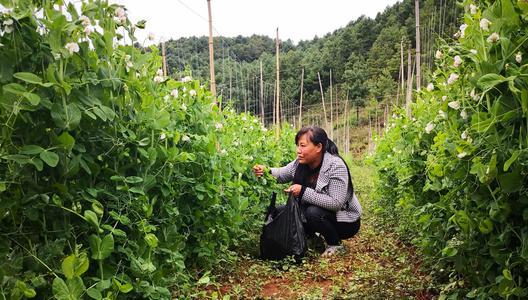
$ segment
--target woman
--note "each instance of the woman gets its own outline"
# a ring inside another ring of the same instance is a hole
[[[271,173],[280,183],[293,182],[285,191],[293,194],[301,203],[307,222],[305,228],[309,234],[319,232],[325,239],[327,246],[323,256],[330,256],[344,250],[340,240],[353,237],[359,230],[362,210],[354,191],[348,168],[344,160],[339,156],[337,147],[328,137],[323,129],[315,126],[303,127],[296,135],[295,140],[297,147],[297,158],[286,166],[279,168],[270,168]],[[253,167],[255,175],[259,177],[268,169],[260,164]]]

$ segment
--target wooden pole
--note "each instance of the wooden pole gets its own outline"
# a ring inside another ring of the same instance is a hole
[[[326,111],[324,98],[324,94],[322,86],[321,77],[320,79],[320,74],[318,71],[318,77],[320,88],[321,95],[323,108],[325,123],[326,127],[328,126],[328,122],[327,115]]]
[[[349,154],[350,146],[350,113],[348,109],[348,104],[349,100],[348,96],[348,92],[347,91],[345,106],[345,130],[346,130],[344,135],[345,137],[345,146],[347,156]]]
[[[213,41],[212,28],[212,21],[211,4],[211,0],[207,0],[208,5],[209,25],[209,54],[210,72],[211,88],[211,92],[213,96],[215,99],[214,101],[216,102],[216,85],[215,78],[214,57]]]
[[[167,75],[167,69],[166,56],[166,52],[165,43],[163,40],[162,45],[162,57],[163,69],[163,73],[166,78]]]
[[[401,58],[399,71],[398,78],[398,85],[396,99],[396,106],[400,106],[399,105],[400,92],[402,92],[404,87],[403,86],[403,74],[404,70],[403,61],[403,39],[401,40],[400,49],[400,54]],[[401,85],[401,91],[400,88],[400,83]]]
[[[280,74],[279,76],[280,71],[279,58],[279,30],[277,27],[276,32],[276,103],[275,107],[276,111],[275,115],[276,125],[276,138],[278,138],[280,134]]]
[[[260,108],[261,118],[264,125],[265,112],[264,107],[264,101],[263,96],[264,92],[263,75],[263,68],[262,61],[260,61]]]
[[[298,126],[300,128],[302,128],[302,113],[303,95],[303,86],[304,72],[304,68],[302,68],[301,80],[300,97],[299,115]]]
[[[415,10],[416,32],[416,83],[416,87],[417,91],[420,91],[421,85],[421,59],[420,38],[420,17],[419,4],[419,0],[415,0]]]
[[[330,139],[334,140],[333,139],[334,126],[333,123],[333,99],[332,94],[333,90],[332,79],[332,71],[330,68]]]
[[[409,47],[408,51],[408,55],[407,74],[407,82],[406,101],[406,107],[407,115],[410,116],[410,104],[412,96],[412,77],[411,79],[412,73],[412,65],[411,61],[412,61],[411,53],[411,49]]]

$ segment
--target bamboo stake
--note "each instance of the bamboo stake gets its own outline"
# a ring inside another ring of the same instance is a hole
[[[168,76],[167,75],[167,68],[166,57],[166,53],[165,42],[162,42],[162,56],[163,72],[164,77]]]
[[[324,98],[324,94],[322,86],[321,77],[320,79],[320,74],[318,71],[318,77],[320,89],[322,101],[323,107],[324,116],[325,120],[325,126],[328,127],[328,122],[326,110],[325,105]]]
[[[332,93],[333,89],[332,84],[332,71],[330,68],[330,139],[334,140],[333,139],[334,126],[333,119],[333,100]]]
[[[260,61],[260,101],[260,108],[261,118],[264,125],[265,112],[264,107],[264,100],[263,96],[264,92],[263,88],[263,68],[262,61]]]
[[[412,94],[412,88],[411,67],[412,69],[411,62],[412,58],[411,57],[411,51],[409,47],[408,51],[408,55],[407,74],[407,83],[406,102],[406,107],[407,115],[410,116],[410,105]]]
[[[420,33],[420,17],[419,4],[419,0],[415,0],[415,10],[416,32],[416,54],[415,52],[416,58],[416,87],[417,91],[420,91],[421,85],[421,64]]]
[[[275,117],[276,124],[276,138],[278,138],[280,134],[280,113],[279,115],[280,107],[280,77],[279,72],[280,74],[279,57],[279,30],[277,27],[276,32],[276,103],[275,107],[276,111],[276,119]]]
[[[215,100],[214,100],[216,103],[216,85],[215,78],[214,57],[213,41],[212,28],[212,21],[211,4],[211,0],[207,0],[208,7],[209,25],[209,57],[210,69],[211,91],[212,95]]]
[[[302,113],[303,95],[303,88],[304,72],[304,68],[302,68],[301,82],[300,95],[300,100],[299,113],[299,117],[298,124],[299,128],[302,128]]]

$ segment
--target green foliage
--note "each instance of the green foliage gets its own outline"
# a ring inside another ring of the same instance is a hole
[[[373,159],[377,165],[380,182],[377,186],[379,197],[377,212],[393,223],[429,256],[429,264],[443,281],[449,281],[442,292],[452,298],[525,298],[528,294],[527,276],[528,272],[528,221],[527,143],[528,83],[526,75],[526,12],[521,1],[502,0],[493,2],[489,7],[481,3],[472,11],[470,0],[464,2],[466,9],[458,41],[451,44],[443,44],[437,54],[437,68],[427,89],[419,93],[410,118],[402,112],[392,118],[388,131],[380,141]]]
[[[38,1],[16,0],[0,2],[11,10],[0,15],[4,33],[0,38],[0,119],[1,127],[0,154],[0,295],[17,299],[24,297],[68,299],[92,298],[99,299],[136,298],[169,299],[172,293],[184,293],[194,284],[193,279],[214,266],[232,262],[234,249],[247,246],[248,237],[257,230],[270,188],[276,188],[276,182],[255,178],[251,171],[252,164],[281,165],[291,159],[294,133],[286,126],[280,139],[275,139],[273,131],[267,131],[254,116],[238,115],[231,109],[220,111],[209,91],[191,78],[175,81],[160,74],[161,59],[156,48],[145,50],[121,44],[123,31],[131,38],[134,28],[119,6],[100,1],[83,2],[79,11],[70,3],[63,12],[57,7],[62,1]]]

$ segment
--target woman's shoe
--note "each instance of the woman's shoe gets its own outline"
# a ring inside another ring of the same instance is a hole
[[[321,256],[324,257],[328,257],[343,253],[346,251],[344,246],[342,245],[328,245],[326,249],[322,254]]]

